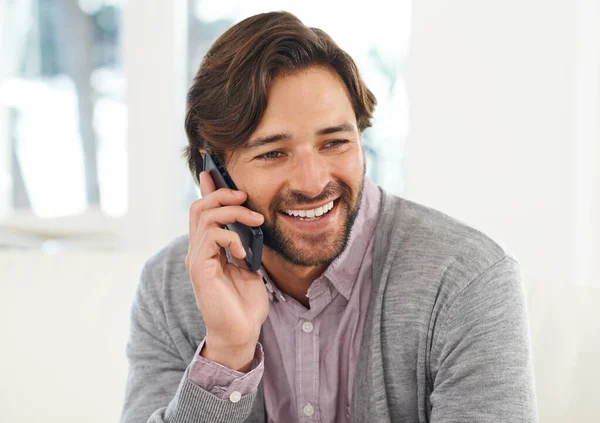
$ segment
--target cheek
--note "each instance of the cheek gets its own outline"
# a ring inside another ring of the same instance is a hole
[[[340,157],[340,160],[336,160],[332,169],[334,176],[350,186],[352,189],[357,190],[362,180],[364,171],[364,157],[361,151],[358,151],[353,154],[344,155],[344,157]]]
[[[273,175],[262,174],[262,172],[255,172],[251,179],[248,180],[243,184],[244,190],[248,195],[252,204],[264,213],[264,212],[268,211],[280,188],[279,183]]]

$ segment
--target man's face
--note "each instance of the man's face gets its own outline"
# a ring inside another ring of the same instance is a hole
[[[365,165],[362,138],[358,131],[355,114],[344,83],[336,73],[328,69],[313,66],[309,70],[276,78],[270,87],[267,107],[258,127],[245,146],[227,157],[227,167],[237,187],[248,194],[248,206],[265,216],[263,227],[264,244],[293,264],[301,266],[315,266],[329,263],[342,253],[347,243],[351,227],[359,208],[364,181]]]

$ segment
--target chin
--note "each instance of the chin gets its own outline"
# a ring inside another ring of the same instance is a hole
[[[343,238],[343,234],[340,233],[337,240],[314,243],[299,241],[298,240],[292,248],[295,252],[294,256],[296,265],[307,266],[317,266],[331,263],[334,260],[343,252],[346,246]]]
[[[265,237],[264,243],[276,253],[289,262],[294,265],[304,267],[314,267],[329,264],[339,256],[345,250],[349,236],[350,228],[342,224],[333,231],[317,234],[303,234],[293,233],[283,230],[279,224],[274,231],[267,229],[263,230]]]

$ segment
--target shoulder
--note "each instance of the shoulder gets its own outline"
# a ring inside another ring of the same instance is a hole
[[[391,195],[384,192],[378,225],[374,262],[378,261],[382,267],[390,267],[390,282],[406,283],[407,274],[421,289],[425,288],[438,300],[445,299],[450,300],[470,283],[500,262],[508,262],[511,266],[518,267],[517,259],[500,243],[481,231],[465,223],[427,206]]]
[[[173,273],[186,272],[185,261],[189,245],[189,240],[188,235],[183,235],[174,239],[148,258],[143,269],[146,271],[156,273],[164,272]]]
[[[203,322],[196,305],[194,294],[185,262],[189,244],[188,235],[176,238],[158,251],[147,260],[143,268],[138,290],[138,297],[160,320],[164,320],[168,326],[177,326],[176,330],[197,331],[197,324]]]
[[[142,272],[142,287],[146,290],[156,294],[164,293],[165,289],[176,289],[178,285],[177,281],[188,278],[188,274],[185,265],[185,258],[187,254],[189,241],[187,234],[176,238],[150,257],[149,257],[144,266]]]

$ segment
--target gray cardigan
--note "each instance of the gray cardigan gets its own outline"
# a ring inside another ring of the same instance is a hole
[[[453,422],[537,422],[529,330],[524,287],[518,264],[502,247],[480,232],[432,209],[383,192],[373,251],[373,281],[353,390],[351,413],[352,422],[448,423]],[[205,331],[201,315],[197,309],[185,264],[189,238],[185,236],[177,239],[149,260],[144,267],[131,314],[131,333],[127,349],[130,365],[122,422],[182,422],[266,422],[262,388],[255,394],[245,396],[237,403],[219,399],[187,380],[187,368]]]

